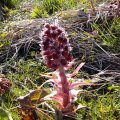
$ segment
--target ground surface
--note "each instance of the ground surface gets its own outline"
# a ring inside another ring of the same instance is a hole
[[[38,3],[33,0],[28,1],[24,0],[13,10],[9,10],[9,14],[4,21],[3,20],[0,24],[0,70],[1,78],[3,78],[2,73],[9,79],[12,85],[10,90],[0,96],[0,120],[8,120],[8,116],[10,120],[20,120],[22,115],[18,112],[17,107],[19,103],[17,99],[21,96],[25,95],[31,91],[37,89],[44,81],[45,83],[46,78],[40,75],[52,71],[45,66],[40,54],[40,48],[39,44],[41,40],[40,35],[44,25],[46,22],[52,24],[56,22],[62,27],[64,28],[68,35],[71,44],[73,49],[72,52],[73,55],[76,60],[73,69],[81,62],[85,62],[85,64],[80,71],[75,77],[81,79],[79,80],[88,81],[95,84],[95,86],[84,86],[80,87],[81,91],[78,96],[77,104],[81,104],[88,107],[77,112],[77,120],[120,120],[120,41],[119,37],[120,27],[120,19],[117,15],[113,18],[110,16],[106,16],[105,14],[108,8],[108,3],[101,8],[97,7],[95,13],[93,13],[90,7],[84,11],[76,9],[74,10],[72,9],[64,11],[60,11],[53,15],[51,15],[47,18],[30,19],[34,8]],[[43,118],[41,116],[40,120],[45,119],[45,115],[43,113]],[[34,120],[31,118],[24,118],[24,120]],[[42,110],[46,112],[44,107],[42,105]],[[53,112],[50,116],[54,116]],[[67,119],[73,119],[71,118],[64,118]],[[49,88],[49,85],[45,87]],[[38,107],[41,108],[41,106]]]

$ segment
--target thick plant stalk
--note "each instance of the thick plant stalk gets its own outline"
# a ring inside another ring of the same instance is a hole
[[[68,106],[67,105],[70,103],[69,90],[69,84],[67,80],[67,79],[64,68],[61,66],[60,65],[59,71],[59,75],[61,80],[62,90],[62,91],[65,96],[63,98],[63,106],[64,108]]]
[[[57,109],[55,111],[56,115],[55,113],[55,120],[63,120],[63,118],[62,111]]]

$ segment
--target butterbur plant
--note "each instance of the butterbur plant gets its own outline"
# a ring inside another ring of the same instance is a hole
[[[12,85],[10,81],[6,78],[5,77],[4,75],[0,75],[0,96],[1,96],[6,92],[9,90],[10,90],[11,86]]]
[[[79,82],[78,79],[74,79],[73,77],[77,74],[79,70],[84,64],[84,63],[79,64],[77,68],[70,74],[66,74],[66,71],[70,69],[74,63],[74,59],[71,53],[70,53],[72,49],[69,43],[68,37],[63,29],[57,25],[52,25],[46,24],[44,29],[42,33],[41,34],[41,44],[40,42],[42,56],[45,61],[46,65],[50,68],[54,70],[55,71],[46,74],[42,74],[42,76],[47,76],[45,77],[51,78],[45,82],[37,89],[33,91],[32,91],[25,96],[22,96],[18,98],[19,103],[20,101],[20,106],[18,106],[18,110],[21,116],[24,120],[36,120],[42,119],[41,116],[44,116],[46,119],[53,120],[49,114],[49,113],[44,112],[43,109],[41,109],[40,105],[45,105],[45,107],[52,111],[51,112],[56,114],[56,120],[62,120],[67,116],[73,115],[72,118],[75,114],[76,110],[77,110],[84,107],[85,106],[79,105],[77,107],[73,106],[77,99],[77,95],[80,90],[77,88],[81,85],[90,85],[89,83],[85,82]],[[43,85],[44,85],[49,82],[53,82],[53,88],[51,93],[44,89],[43,90]],[[48,100],[56,101],[55,102],[54,109],[48,104]],[[67,120],[66,117],[65,120]]]
[[[44,29],[42,33],[41,32],[41,37],[42,41],[40,45],[41,47],[41,52],[43,59],[44,59],[47,66],[52,69],[56,71],[52,73],[54,74],[48,77],[50,77],[50,80],[47,81],[52,81],[54,84],[54,91],[49,95],[45,97],[46,99],[55,100],[58,104],[59,102],[58,109],[60,109],[62,111],[63,115],[65,115],[74,114],[75,110],[74,108],[73,110],[73,104],[77,99],[77,93],[79,92],[78,87],[81,85],[89,85],[89,83],[85,82],[77,82],[79,81],[72,82],[70,81],[74,75],[76,75],[81,67],[85,64],[83,63],[82,63],[76,68],[72,74],[66,74],[66,70],[70,69],[71,68],[74,61],[72,54],[69,52],[72,50],[70,45],[69,40],[64,30],[65,29],[63,29],[57,25],[52,25],[46,24]]]

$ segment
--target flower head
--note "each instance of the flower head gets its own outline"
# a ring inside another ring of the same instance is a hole
[[[0,95],[2,95],[7,91],[9,90],[11,86],[11,82],[6,78],[4,78],[6,77],[2,75],[2,77],[0,74]]]
[[[72,55],[70,54],[71,48],[69,44],[69,41],[66,35],[64,30],[61,28],[57,26],[53,25],[46,24],[45,27],[45,28],[41,36],[42,40],[41,45],[42,52],[41,52],[44,59],[45,59],[46,63],[49,68],[57,69],[60,65],[61,66],[65,67],[68,63],[72,61],[73,59]]]

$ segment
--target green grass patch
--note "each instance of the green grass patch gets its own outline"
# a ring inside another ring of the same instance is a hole
[[[82,104],[88,107],[89,108],[85,109],[79,110],[78,115],[78,120],[119,120],[120,118],[120,97],[118,96],[119,92],[120,91],[116,92],[112,93],[112,94],[108,92],[107,94],[101,95],[97,95],[96,93],[94,94],[85,93],[80,95],[80,98],[78,103]]]
[[[54,14],[59,11],[70,9],[77,7],[80,3],[80,1],[78,0],[44,0],[38,3],[38,4],[34,9],[32,14],[32,18],[47,17],[50,15]]]

